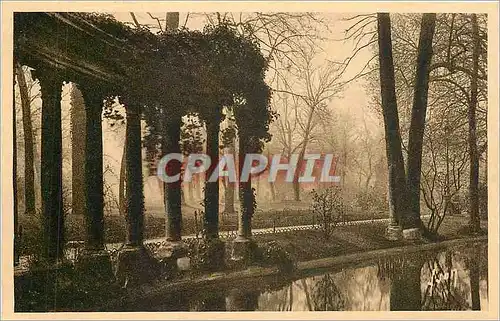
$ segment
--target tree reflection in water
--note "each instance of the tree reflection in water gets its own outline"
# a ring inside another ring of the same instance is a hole
[[[253,311],[257,309],[258,305],[259,291],[239,289],[235,288],[230,291],[226,299],[226,307],[227,311]]]
[[[402,259],[396,269],[397,273],[394,273],[391,277],[390,302],[390,311],[417,311],[421,309],[421,261],[418,257],[412,259]]]
[[[171,294],[174,298],[167,299],[163,304],[147,308],[158,311],[171,311],[177,309],[188,309],[192,311],[250,311],[254,310],[279,311],[327,311],[404,310],[408,311],[427,310],[454,310],[487,309],[487,246],[483,244],[451,249],[437,253],[404,254],[397,256],[381,258],[378,262],[368,262],[336,272],[326,273],[296,280],[278,279],[273,281],[257,282],[251,284],[230,284],[204,289],[197,289],[191,292]],[[182,306],[181,301],[190,303]]]
[[[315,311],[339,311],[343,310],[345,306],[345,302],[340,293],[331,274],[324,274],[314,285],[312,289],[312,304]]]
[[[284,286],[279,290],[261,294],[259,301],[259,310],[298,311],[329,311],[348,310],[353,311],[380,310],[407,311],[430,310],[465,310],[485,308],[487,304],[487,245],[461,247],[437,253],[406,254],[395,257],[381,258],[377,264],[369,263],[365,267],[348,268],[336,273],[330,273],[298,280]]]
[[[199,295],[190,302],[190,311],[226,311],[226,297],[224,292],[220,291],[206,291],[199,293]]]
[[[454,264],[453,254],[449,251],[439,254],[427,261],[424,268],[424,275],[426,278],[426,282],[424,282],[425,290],[423,295],[422,310],[469,310],[470,306],[467,301],[467,295],[470,289],[463,275],[458,275],[463,273],[463,269],[457,268],[458,262]]]

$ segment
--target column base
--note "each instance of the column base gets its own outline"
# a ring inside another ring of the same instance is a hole
[[[218,271],[223,269],[226,267],[225,260],[225,243],[217,238],[211,238],[209,239],[205,239],[196,245],[194,256],[192,259],[194,259],[193,265],[199,270],[206,271]]]
[[[252,259],[254,247],[255,243],[250,239],[242,236],[238,236],[231,244],[231,260],[237,262],[248,262]]]
[[[184,242],[180,241],[167,241],[166,245],[162,246],[154,255],[154,258],[159,262],[162,267],[163,271],[167,273],[171,273],[177,270],[183,271],[190,269],[190,262],[188,252],[188,247]]]
[[[138,246],[126,246],[119,252],[117,261],[116,278],[120,285],[124,288],[131,286],[149,282],[159,277],[161,273],[161,266],[142,245]]]
[[[417,228],[410,228],[408,229],[404,229],[403,232],[403,238],[406,240],[411,240],[413,241],[422,239],[422,233],[421,229]]]
[[[101,280],[111,280],[115,278],[113,271],[110,254],[106,251],[104,249],[100,250],[90,250],[86,249],[79,256],[76,261],[75,266],[78,270],[85,273],[86,275],[94,277]]]
[[[401,240],[403,237],[402,228],[398,225],[389,225],[386,230],[386,238],[390,240]]]

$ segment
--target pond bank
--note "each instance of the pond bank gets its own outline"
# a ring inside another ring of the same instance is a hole
[[[161,298],[166,293],[171,293],[177,291],[184,291],[191,288],[200,288],[209,287],[215,285],[224,285],[231,284],[235,286],[239,284],[244,287],[252,279],[252,284],[271,281],[279,283],[280,279],[297,279],[327,271],[337,270],[348,267],[354,267],[367,261],[375,259],[386,258],[420,252],[426,252],[442,250],[447,248],[461,245],[487,242],[488,238],[487,236],[462,238],[433,243],[421,244],[416,244],[349,254],[333,257],[323,258],[306,261],[298,262],[296,271],[292,274],[288,275],[281,275],[277,267],[260,267],[252,266],[244,270],[229,272],[221,272],[195,277],[187,277],[178,281],[172,280],[166,280],[140,286],[129,290],[127,294],[119,299],[108,303],[105,307],[113,307],[133,305],[134,303]]]

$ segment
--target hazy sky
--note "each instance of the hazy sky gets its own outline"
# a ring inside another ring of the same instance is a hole
[[[342,19],[352,15],[335,13],[326,13],[321,15],[328,28],[322,28],[320,33],[322,40],[318,45],[324,50],[318,56],[314,63],[321,65],[329,60],[336,61],[342,61],[353,53],[354,43],[342,41],[345,30],[353,24]],[[362,81],[357,81],[349,84],[344,90],[340,98],[333,99],[330,104],[330,110],[346,116],[356,125],[361,126],[364,117],[369,127],[380,131],[381,127],[371,108],[368,108],[369,98],[365,92]],[[122,137],[125,133],[120,131],[106,135],[104,145],[105,152],[109,158],[109,163],[117,163],[121,156],[123,143]],[[204,27],[206,20],[206,15],[202,13],[180,13],[179,25],[192,29],[200,30]],[[345,79],[349,79],[359,72],[366,63],[373,55],[369,48],[359,53],[351,63],[345,74]],[[145,186],[146,199],[155,202],[160,195],[156,181],[152,178],[146,178]],[[133,12],[140,24],[149,26],[153,32],[158,31],[158,22],[145,12]],[[117,19],[133,26],[133,20],[129,12],[112,13]],[[150,12],[151,16],[165,20],[166,12]],[[107,132],[112,129],[104,124],[103,129]],[[239,13],[233,13],[233,17],[239,17]]]
[[[334,13],[320,13],[326,22],[329,30],[325,30],[320,34],[325,39],[318,44],[325,51],[320,55],[318,63],[321,63],[321,59],[325,59],[341,61],[353,53],[354,44],[350,41],[342,41],[346,29],[353,24],[342,19],[353,15],[348,14]],[[358,120],[363,114],[371,111],[367,107],[369,100],[362,85],[363,81],[356,81],[347,86],[344,91],[341,98],[334,99],[331,103],[331,108],[341,111],[346,111]],[[179,24],[190,29],[200,30],[204,27],[206,19],[204,13],[186,13],[180,12]],[[356,57],[351,63],[345,74],[345,80],[353,77],[366,63],[374,55],[368,48],[359,52]],[[138,22],[157,30],[158,23],[155,19],[151,18],[150,14],[154,17],[164,20],[166,12],[134,12]],[[118,12],[113,14],[118,20],[133,25],[133,21],[129,12]],[[238,18],[240,13],[229,13]],[[369,116],[368,121],[374,120],[373,114]]]

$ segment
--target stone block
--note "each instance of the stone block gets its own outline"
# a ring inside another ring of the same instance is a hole
[[[406,240],[421,240],[422,238],[422,231],[418,228],[411,228],[409,229],[404,229],[403,232],[403,238]]]

